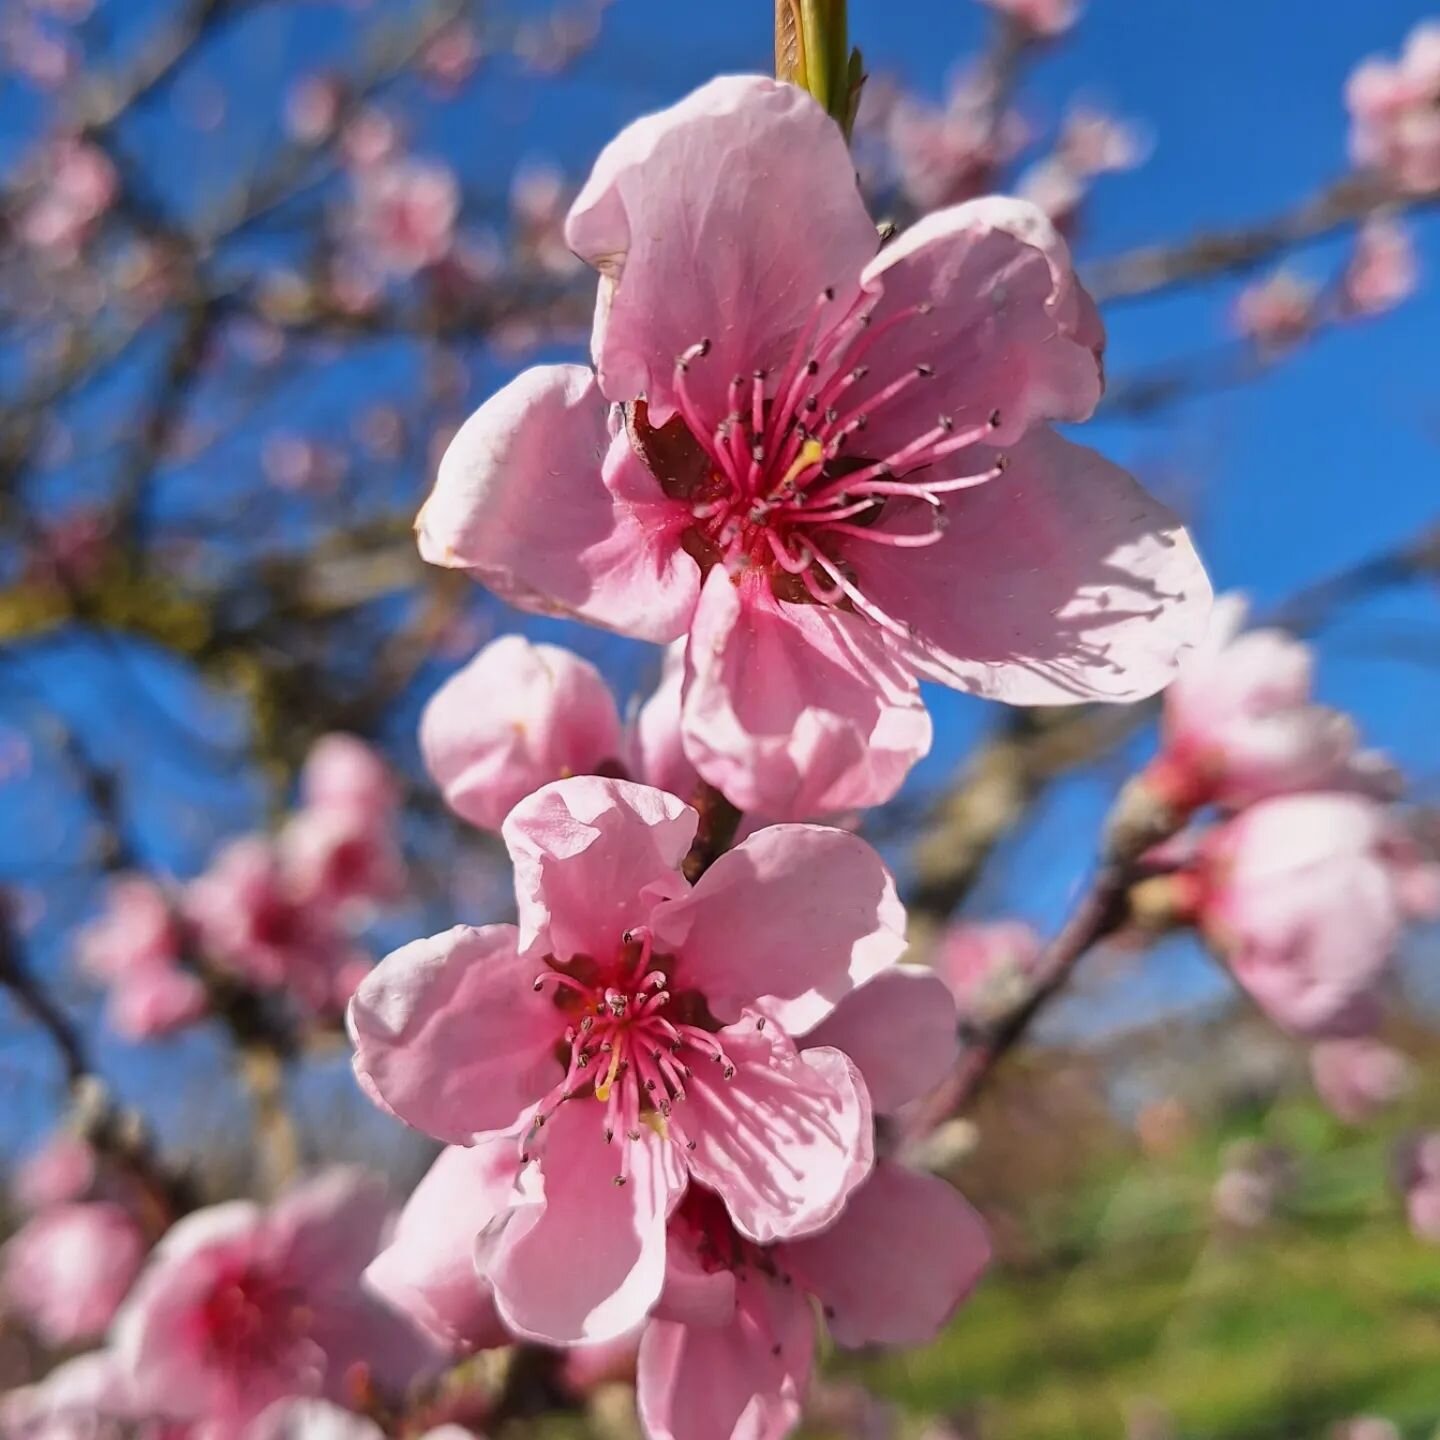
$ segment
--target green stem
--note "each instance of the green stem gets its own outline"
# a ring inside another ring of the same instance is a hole
[[[775,0],[775,76],[808,90],[849,136],[864,79],[859,52],[849,47],[846,0]]]

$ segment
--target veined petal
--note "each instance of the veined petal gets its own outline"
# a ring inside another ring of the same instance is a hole
[[[664,642],[683,632],[698,593],[699,571],[679,547],[679,532],[690,519],[685,509],[668,500],[620,433],[612,437],[608,407],[586,367],[558,365],[528,369],[481,406],[454,437],[442,460],[435,486],[416,520],[421,555],[432,564],[465,569],[505,599],[524,608],[579,617],[642,638]]]
[[[714,79],[671,108],[634,122],[602,151],[566,222],[567,241],[602,276],[593,347],[602,390],[613,401],[647,396],[653,424],[664,424],[675,407],[674,383],[676,358],[703,339],[712,341],[711,354],[692,376],[694,393],[713,424],[724,412],[724,393],[733,375],[782,365],[827,286],[838,292],[830,308],[843,308],[854,293],[859,271],[876,252],[878,237],[860,196],[847,146],[837,125],[806,92],[756,75]]]

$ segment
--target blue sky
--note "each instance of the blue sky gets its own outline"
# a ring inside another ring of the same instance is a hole
[[[1095,100],[1147,126],[1155,148],[1143,169],[1100,181],[1078,248],[1081,261],[1211,228],[1248,223],[1289,207],[1343,171],[1347,130],[1340,89],[1355,61],[1371,51],[1394,52],[1430,7],[1418,0],[1092,0],[1076,32],[1028,68],[1019,101],[1040,126],[1052,125],[1072,97]],[[1084,438],[1134,468],[1186,507],[1219,588],[1244,587],[1263,606],[1440,518],[1439,221],[1416,223],[1425,277],[1421,293],[1398,312],[1325,338],[1241,390],[1197,397],[1142,423],[1096,422]],[[768,67],[771,17],[763,0],[717,5],[671,0],[614,0],[599,48],[559,81],[541,83],[499,62],[464,102],[424,112],[414,147],[444,154],[460,168],[475,206],[503,192],[517,163],[543,158],[581,175],[603,140],[635,115],[668,103],[714,73]],[[159,189],[189,209],[238,154],[259,154],[274,140],[279,78],[330,55],[339,20],[323,6],[272,6],[239,27],[187,82],[133,126],[129,140]],[[1358,607],[1320,640],[1321,695],[1356,712],[1370,740],[1392,752],[1431,799],[1440,794],[1440,594],[1432,585]],[[222,744],[237,717],[164,660],[72,641],[33,656],[23,682],[66,711],[102,754],[122,736],[153,732],[153,701]],[[1093,837],[1124,762],[1061,785],[973,900],[975,913],[1018,913],[1053,926],[1085,876]],[[983,42],[989,14],[970,0],[852,0],[852,31],[872,70],[938,97],[949,70]],[[213,831],[252,822],[264,813],[261,787],[239,775],[194,787],[160,742],[133,763],[140,840],[157,864],[192,869]],[[1209,350],[1224,339],[1234,281],[1111,309],[1110,373],[1121,377]],[[1066,1023],[1091,1025],[1225,994],[1206,961],[1182,946],[1071,1007]],[[37,883],[31,862],[40,836],[74,823],[49,767],[0,787],[0,876]],[[316,426],[349,407],[356,385],[375,395],[405,384],[406,356],[379,346],[357,368],[339,365],[302,398]],[[917,791],[937,787],[996,714],[981,704],[935,689],[936,751],[912,777]],[[510,616],[526,632],[564,641],[602,664],[624,692],[643,682],[654,664],[651,652],[574,626]],[[0,1088],[19,1097],[0,1138],[32,1131],[48,1111],[49,1093],[34,1083],[32,1046],[7,1044]],[[227,453],[225,471],[166,475],[165,503],[182,510],[253,479],[254,438]],[[173,114],[215,83],[233,92],[225,123],[216,135],[176,148]],[[154,1097],[168,1060],[164,1051],[133,1055],[107,1040],[100,1057],[138,1097]],[[45,965],[64,965],[66,935],[89,895],[57,884],[42,935]],[[0,98],[0,160],[16,152],[33,121],[33,106],[14,94]],[[109,3],[123,45],[165,6]],[[1296,266],[1323,279],[1344,256],[1333,242],[1297,254]],[[37,709],[12,678],[2,720],[32,724]],[[390,500],[403,509],[422,498],[423,474],[392,476]],[[479,360],[475,398],[507,377],[513,361]],[[96,404],[124,405],[139,376],[123,371]],[[393,734],[402,745],[424,694],[414,694],[395,719]],[[85,488],[79,471],[54,477],[57,495]],[[185,1042],[197,1067],[215,1059],[201,1040]]]

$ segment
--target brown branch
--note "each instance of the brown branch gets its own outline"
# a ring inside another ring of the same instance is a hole
[[[1301,244],[1350,228],[1372,215],[1386,211],[1427,208],[1440,202],[1440,189],[1413,195],[1399,191],[1379,177],[1365,174],[1343,178],[1294,209],[1254,225],[1205,233],[1183,242],[1145,247],[1087,267],[1083,279],[1097,301],[1103,303],[1148,296],[1164,290],[1251,270]]]

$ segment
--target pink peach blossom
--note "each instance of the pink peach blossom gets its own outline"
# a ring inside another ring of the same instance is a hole
[[[1440,187],[1440,21],[1427,21],[1412,29],[1401,57],[1392,63],[1376,56],[1365,61],[1349,76],[1344,97],[1351,116],[1350,151],[1355,163],[1378,171],[1404,191],[1421,193]]]
[[[169,899],[156,883],[140,875],[120,876],[110,883],[105,911],[78,934],[78,951],[82,969],[107,988],[106,1022],[122,1037],[137,1041],[160,1037],[195,1023],[205,1014],[209,1004],[204,986],[198,977],[182,968],[182,934]]]
[[[58,1130],[22,1162],[13,1180],[12,1194],[17,1204],[26,1210],[33,1212],[80,1199],[89,1192],[96,1178],[96,1156],[90,1145],[77,1135]]]
[[[960,922],[950,926],[941,942],[935,962],[936,972],[952,992],[962,1021],[977,1026],[992,1024],[1014,1010],[1027,997],[1043,952],[1042,940],[1032,927],[1021,921],[1006,920],[991,922]]]
[[[1146,771],[1146,785],[1165,803],[1182,813],[1208,803],[1235,810],[1266,796],[1307,789],[1358,788],[1384,790],[1390,783],[1376,756],[1357,753],[1357,730],[1348,716],[1312,702],[1312,652],[1308,645],[1277,629],[1243,630],[1247,604],[1241,596],[1230,594],[1216,602],[1204,643],[1188,657],[1164,696],[1161,753]]]
[[[396,902],[405,894],[406,871],[387,820],[370,819],[364,811],[311,807],[296,812],[282,828],[277,841],[282,866],[299,904],[324,912]]]
[[[974,1287],[989,1260],[989,1242],[981,1219],[945,1181],[882,1161],[830,1228],[813,1238],[758,1247],[736,1232],[723,1205],[708,1191],[692,1186],[671,1223],[673,1257],[659,1307],[644,1331],[639,1353],[637,1395],[642,1422],[651,1440],[741,1440],[784,1436],[798,1421],[813,1369],[816,1303],[834,1340],[842,1346],[923,1344],[931,1340]]]
[[[1357,315],[1376,315],[1396,307],[1414,294],[1418,282],[1418,261],[1409,230],[1397,220],[1375,216],[1364,223],[1357,234],[1352,255],[1342,278],[1342,298],[1347,311]]]
[[[403,1386],[433,1361],[433,1354],[410,1325],[361,1290],[360,1274],[376,1247],[387,1215],[383,1186],[355,1171],[332,1170],[292,1190],[266,1210],[249,1201],[234,1201],[192,1213],[165,1235],[116,1322],[113,1343],[131,1383],[133,1401],[145,1411],[181,1422],[204,1422],[204,1435],[219,1440],[238,1435],[275,1400],[292,1395],[343,1399],[350,1367],[367,1365],[381,1389]]]
[[[417,526],[424,557],[469,572],[517,605],[565,613],[658,642],[689,634],[684,691],[685,748],[701,773],[743,809],[793,814],[797,792],[821,773],[823,810],[884,801],[930,742],[915,676],[1019,703],[1135,699],[1159,689],[1203,627],[1210,589],[1184,530],[1115,466],[1053,434],[1044,421],[1085,418],[1099,399],[1101,326],[1054,229],[1035,208],[1008,200],[976,201],[931,215],[879,252],[840,131],[803,90],[743,76],[716,80],[670,110],[635,123],[603,152],[567,219],[567,241],[602,272],[593,343],[596,371],[555,365],[529,370],[481,407],[452,442]]]
[[[392,160],[363,169],[356,178],[354,237],[362,255],[386,274],[404,278],[440,261],[451,249],[460,207],[460,190],[453,172],[443,164],[413,160]]]
[[[797,824],[761,830],[716,860],[692,888],[678,870],[697,830],[697,813],[673,797],[634,783],[586,777],[555,782],[518,803],[501,830],[515,867],[520,926],[461,927],[394,952],[359,986],[349,1016],[359,1082],[384,1107],[438,1139],[462,1145],[517,1128],[522,1162],[514,1208],[484,1244],[481,1264],[503,1322],[517,1334],[562,1344],[615,1339],[640,1322],[658,1297],[665,1266],[665,1223],[691,1178],[718,1191],[741,1233],[758,1243],[815,1232],[831,1222],[873,1163],[870,1094],[854,1059],[829,1044],[798,1046],[856,985],[892,967],[903,946],[903,917],[891,879],[874,851],[850,834]]]
[[[1406,885],[1422,867],[1412,841],[1388,807],[1361,794],[1307,793],[1262,800],[1207,834],[1197,877],[1199,925],[1240,984],[1277,1025],[1303,1035],[1345,1034],[1361,1019],[1368,1019],[1373,992],[1391,957],[1407,915]]]
[[[146,1244],[137,1224],[123,1207],[103,1202],[62,1204],[39,1213],[15,1233],[0,1252],[0,1296],[7,1311],[23,1318],[48,1345],[65,1346],[94,1338],[105,1331],[143,1263]]]
[[[394,157],[400,145],[400,129],[395,120],[384,111],[370,105],[357,111],[345,124],[341,132],[340,147],[343,157],[353,171],[362,172],[388,161]]]
[[[1037,37],[1053,38],[1062,34],[1073,26],[1079,14],[1079,0],[983,0],[992,8],[1013,18]]]
[[[619,716],[607,685],[593,665],[559,646],[534,644],[517,634],[495,639],[438,690],[425,709],[420,724],[420,747],[428,770],[453,810],[481,828],[496,830],[517,802],[550,781],[572,775],[597,773],[601,766],[619,761],[624,747]]]
[[[1314,1046],[1310,1054],[1311,1075],[1317,1093],[1324,1104],[1338,1118],[1350,1124],[1360,1124],[1404,1095],[1413,1083],[1413,1069],[1405,1057],[1393,1048],[1369,1037],[1328,1039]]]
[[[445,26],[425,47],[420,58],[420,69],[425,76],[446,91],[453,91],[463,85],[474,73],[484,55],[481,39],[474,26],[464,21],[456,21]]]
[[[1242,289],[1233,307],[1232,322],[1236,332],[1263,351],[1276,352],[1292,347],[1304,340],[1314,331],[1318,318],[1318,286],[1288,270],[1283,269]]]
[[[305,1008],[320,1013],[343,1006],[349,992],[345,981],[356,955],[330,910],[297,892],[275,846],[263,836],[245,836],[222,848],[206,872],[189,884],[184,897],[184,910],[207,959],[253,985],[290,992]]]

